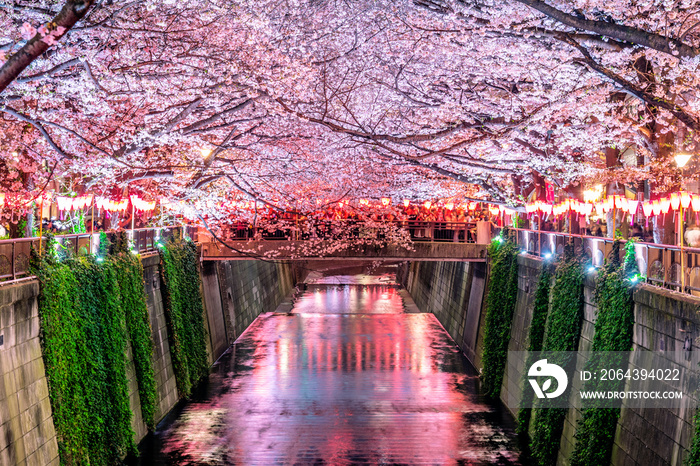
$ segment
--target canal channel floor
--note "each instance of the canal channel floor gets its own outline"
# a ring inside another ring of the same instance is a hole
[[[224,465],[347,465],[356,464],[419,465],[520,464],[512,419],[499,404],[489,403],[478,394],[478,375],[433,315],[407,312],[406,292],[391,284],[312,284],[296,301],[290,312],[262,314],[217,362],[201,393],[183,406],[176,419],[163,423],[155,433],[154,444],[141,464]]]

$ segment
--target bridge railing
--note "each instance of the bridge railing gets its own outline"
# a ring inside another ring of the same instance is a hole
[[[379,229],[370,225],[377,222],[362,222],[351,220],[329,220],[317,222],[313,225],[300,225],[290,220],[286,225],[274,230],[264,227],[257,227],[244,223],[232,224],[223,235],[226,240],[239,241],[268,240],[336,239],[341,236],[350,237],[375,237],[384,233]],[[376,221],[395,226],[408,232],[413,241],[459,242],[474,243],[476,239],[476,222],[457,222],[449,221],[437,222],[431,221],[393,220],[391,221]]]
[[[30,276],[29,265],[32,247],[36,250],[43,250],[46,246],[46,238],[33,237],[16,239],[0,240],[0,282],[13,281]],[[196,240],[196,228],[187,226],[170,226],[162,227],[127,230],[127,235],[131,242],[134,253],[140,254],[157,251],[157,241],[166,241],[176,233],[186,235]],[[76,256],[81,256],[98,253],[100,246],[100,232],[95,233],[85,233],[55,236],[56,242],[69,254]],[[108,240],[112,241],[115,232],[107,231]]]
[[[647,283],[695,295],[700,296],[700,248],[692,248],[641,242],[635,242],[635,249],[637,264],[641,274],[645,277]],[[596,268],[602,266],[606,258],[610,258],[612,251],[613,240],[609,238],[561,233],[557,232],[521,229],[514,229],[518,244],[527,253],[547,258],[551,256],[562,254],[565,245],[572,241],[575,253],[585,255],[590,261],[591,266]],[[620,254],[625,254],[623,249]]]

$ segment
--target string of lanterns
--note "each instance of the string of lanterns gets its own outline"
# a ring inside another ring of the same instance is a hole
[[[117,200],[113,200],[109,198],[100,196],[94,196],[91,194],[75,197],[59,196],[55,196],[55,201],[59,211],[79,211],[94,204],[96,208],[110,212],[125,212],[131,204],[136,211],[149,212],[154,210],[156,205],[156,201],[148,201],[144,200],[137,195],[132,195],[128,198]],[[48,201],[51,200],[49,195]]]
[[[568,199],[556,204],[539,201],[525,205],[527,215],[537,213],[559,216],[563,214],[568,214],[569,211],[588,216],[592,215],[594,208],[598,215],[602,215],[612,210],[618,210],[626,214],[636,215],[641,205],[641,212],[647,219],[647,223],[649,217],[665,214],[672,210],[686,209],[690,207],[700,216],[700,195],[681,191],[673,193],[669,196],[654,200],[642,201],[630,199],[623,196],[609,196],[605,199],[595,202],[583,202],[573,199]]]

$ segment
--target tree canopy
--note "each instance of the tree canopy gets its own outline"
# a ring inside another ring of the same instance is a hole
[[[190,0],[17,0],[0,6],[0,150],[4,192],[42,188],[51,179],[69,179],[89,189],[106,191],[123,186],[194,203],[201,210],[232,193],[292,205],[361,197],[424,198],[456,196],[510,203],[526,195],[541,178],[565,188],[611,180],[634,183],[649,179],[660,192],[674,182],[669,160],[674,151],[694,150],[700,125],[700,2],[693,0],[662,1],[540,0],[357,0],[257,1]],[[631,154],[621,168],[610,169],[603,153],[607,147]]]

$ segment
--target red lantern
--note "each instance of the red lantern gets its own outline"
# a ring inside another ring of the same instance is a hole
[[[403,200],[404,207],[407,208],[409,207],[410,203],[411,202],[407,199]]]
[[[426,209],[430,209],[431,205],[432,205],[431,201],[426,201],[424,202],[424,206]]]

